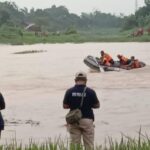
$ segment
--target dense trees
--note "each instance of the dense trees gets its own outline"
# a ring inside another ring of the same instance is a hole
[[[104,28],[117,27],[121,27],[122,19],[120,17],[116,17],[116,16],[110,14],[102,13],[99,11],[94,11],[94,12],[89,14],[83,13],[82,12],[81,18],[81,22],[84,27],[89,28],[94,28],[99,29],[97,28],[102,28],[106,27]]]
[[[123,29],[130,29],[138,27],[149,27],[150,25],[150,0],[145,0],[145,2],[146,6],[140,8],[136,11],[134,15],[131,15],[124,18]]]
[[[71,13],[70,14],[68,10],[66,7],[62,6],[56,7],[54,4],[51,8],[41,9],[35,9],[33,8],[29,10],[25,7],[21,9],[13,2],[0,2],[0,27],[5,26],[18,27],[23,29],[26,26],[31,23],[33,23],[39,26],[45,31],[52,31],[50,32],[59,31],[66,31],[67,33],[71,31],[71,32],[77,30],[91,30],[93,29],[98,30],[102,28],[121,28],[121,27],[126,30],[139,27],[149,27],[150,25],[150,0],[145,0],[145,6],[136,11],[135,14],[133,14],[129,16],[117,16],[110,14],[103,13],[97,10],[93,12],[89,13],[83,13],[79,16],[75,14]]]
[[[150,5],[150,0],[144,0],[146,5]]]
[[[4,24],[15,26],[19,26],[23,28],[26,25],[30,23],[34,23],[42,27],[43,30],[54,31],[65,31],[71,28],[73,28],[79,30],[83,29],[87,30],[95,28],[97,29],[101,28],[116,27],[120,27],[121,25],[122,19],[113,15],[104,13],[99,12],[101,11],[96,11],[92,13],[88,14],[89,13],[82,13],[81,16],[75,15],[77,14],[70,13],[66,7],[62,6],[56,7],[54,4],[51,8],[43,9],[39,9],[35,10],[33,7],[31,10],[26,9],[28,8],[19,9],[15,3],[11,2],[0,2],[0,27]]]

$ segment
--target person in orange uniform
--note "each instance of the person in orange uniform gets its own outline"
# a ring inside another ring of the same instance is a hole
[[[120,65],[128,65],[130,62],[130,60],[126,57],[122,55],[118,54],[117,56],[119,60]]]
[[[141,65],[138,59],[137,58],[136,60],[134,56],[131,56],[131,63],[128,65],[130,65],[132,69],[137,68],[141,68]]]
[[[100,64],[110,66],[114,64],[114,61],[110,55],[106,53],[102,50],[101,53],[101,58],[100,58],[102,61],[102,63]]]
[[[111,63],[104,57],[102,60],[102,65],[109,66],[111,66]]]
[[[121,67],[128,70],[132,69],[141,68],[141,65],[138,59],[134,59],[136,58],[133,56],[131,56],[130,62],[131,60],[130,64],[123,66]]]

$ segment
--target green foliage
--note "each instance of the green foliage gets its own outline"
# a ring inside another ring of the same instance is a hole
[[[42,142],[34,142],[33,138],[29,140],[29,143],[23,144],[24,143],[20,143],[15,140],[14,139],[11,143],[1,144],[0,149],[1,150],[83,150],[85,149],[83,145],[79,144],[70,144],[67,139],[67,141],[62,140],[59,138],[53,141],[50,139],[47,140],[41,143]],[[110,137],[109,136],[107,140],[106,138],[105,144],[99,145],[95,145],[95,150],[150,150],[150,138],[146,135],[142,135],[140,131],[138,139],[129,137],[125,135],[121,135],[123,136],[119,139],[121,140],[114,140]]]
[[[19,27],[21,23],[24,17],[24,16],[21,11],[20,12],[17,6],[14,2],[9,2],[5,1],[7,2],[0,2],[0,16],[4,16],[2,17],[3,19],[5,15],[6,18],[3,20],[1,20],[1,24],[5,24],[7,20],[8,21],[12,23],[10,24],[16,25],[14,26],[19,25]]]
[[[123,18],[124,22],[122,28],[126,30],[131,29],[137,27],[145,27],[150,25],[150,6],[147,2],[147,5],[143,7],[140,8],[140,9],[136,11],[134,15],[129,15],[131,16],[124,17],[124,20]]]
[[[65,34],[76,34],[77,32],[77,31],[74,27],[70,27],[66,30]]]
[[[124,18],[123,29],[127,30],[133,28],[137,27],[138,23],[136,17],[134,15],[130,15],[132,16],[126,17]]]
[[[0,25],[7,23],[7,22],[10,18],[10,16],[8,12],[4,10],[0,10]]]
[[[93,11],[95,12],[88,14],[86,13],[82,13],[81,18],[81,25],[85,28],[90,29],[96,28],[98,29],[106,27],[105,28],[121,27],[122,21],[123,20],[119,17],[117,17],[115,16],[110,14],[102,13],[99,11]]]
[[[54,4],[51,8],[41,9],[36,9],[36,11],[33,7],[29,12],[27,8],[19,9],[15,3],[13,2],[9,2],[5,1],[7,2],[0,2],[0,25],[7,24],[14,26],[18,26],[23,28],[29,23],[34,23],[39,26],[40,26],[48,31],[53,32],[60,31],[64,31],[68,28],[72,27],[73,26],[76,30],[97,28],[97,29],[105,27],[107,28],[112,27],[120,27],[122,20],[121,18],[110,14],[102,13],[99,10],[89,14],[83,12],[81,16],[75,15],[77,14],[70,13],[66,7],[62,6],[56,7]]]
[[[144,1],[146,5],[150,5],[150,0],[144,0]]]
[[[62,43],[69,42],[73,43],[92,42],[121,42],[140,41],[138,42],[146,41],[150,41],[150,36],[146,34],[141,37],[134,37],[130,36],[130,33],[134,31],[133,30],[129,30],[122,32],[120,32],[120,29],[116,28],[110,28],[108,29],[104,28],[100,30],[95,29],[95,30],[90,31],[79,30],[76,34],[75,31],[77,30],[67,30],[72,32],[69,32],[69,34],[65,34],[65,32],[60,32],[52,33],[52,32],[47,36],[43,36],[41,35],[37,36],[36,37],[34,32],[28,32],[18,28],[8,26],[4,26],[3,24],[3,28],[0,28],[0,43],[9,43],[15,45],[29,44],[40,43]]]
[[[147,30],[150,26],[150,9],[149,0],[145,1],[146,5],[138,10],[134,15],[126,16],[119,17],[111,14],[103,13],[97,10],[93,12],[89,13],[82,13],[81,16],[71,13],[70,14],[68,10],[65,6],[61,6],[57,7],[54,4],[51,8],[41,9],[35,9],[33,8],[29,10],[26,8],[19,9],[17,5],[13,2],[0,2],[0,42],[3,43],[20,44],[27,43],[29,44],[38,42],[49,43],[62,42],[60,43],[67,42],[77,42],[108,41],[106,42],[113,41],[144,41],[142,40],[150,41],[150,37],[145,35],[145,36],[138,38],[134,38],[129,37],[126,34],[125,30],[132,31],[137,28],[141,27],[145,27]],[[24,31],[25,27],[31,23],[33,23],[37,26],[44,32],[49,33],[48,37],[41,36],[35,37],[35,33],[31,32]],[[122,33],[119,31],[124,31]],[[122,30],[119,29],[122,28]]]

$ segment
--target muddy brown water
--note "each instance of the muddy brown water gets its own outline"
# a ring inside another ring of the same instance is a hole
[[[101,104],[101,109],[94,110],[95,116],[95,142],[100,143],[109,136],[115,139],[120,138],[122,134],[133,137],[138,136],[138,132],[141,127],[143,133],[150,134],[150,116],[149,118],[150,107],[150,43],[93,43],[73,44],[68,43],[64,44],[42,44],[18,46],[4,45],[0,45],[0,80],[1,78],[0,86],[0,90],[4,95],[6,103],[6,109],[2,111],[5,121],[5,129],[2,133],[2,139],[5,140],[14,137],[21,140],[28,140],[29,138],[33,138],[37,140],[42,140],[50,137],[54,138],[59,137],[65,138],[69,136],[65,126],[65,120],[64,116],[68,112],[62,108],[62,101],[66,89],[74,85],[74,75],[76,72],[81,70],[86,72],[88,76],[88,80],[87,85],[95,89]],[[100,73],[91,71],[83,62],[83,59],[88,55],[99,56],[100,52],[102,49],[111,54],[115,60],[117,59],[116,55],[119,53],[129,57],[133,55],[137,58],[146,63],[146,67],[129,71],[109,72]],[[13,54],[17,52],[28,51],[33,51],[45,51],[42,53]]]

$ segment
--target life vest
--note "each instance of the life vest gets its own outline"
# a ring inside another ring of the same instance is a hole
[[[104,56],[102,63],[102,64],[107,66],[111,66],[111,64]]]
[[[106,53],[105,52],[103,57],[106,58],[109,63],[112,59],[112,57],[108,54]]]
[[[136,59],[136,61],[135,59],[131,67],[134,68],[141,68],[141,66],[140,62]]]
[[[127,64],[128,60],[128,58],[127,58],[122,55],[120,57],[120,64],[125,65]]]

